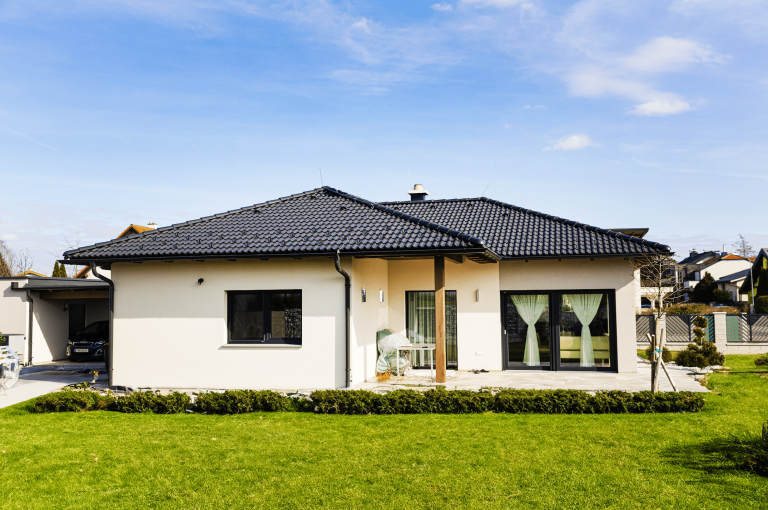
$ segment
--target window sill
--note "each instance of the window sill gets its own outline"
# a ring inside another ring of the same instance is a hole
[[[292,344],[271,344],[263,343],[255,344],[244,343],[240,344],[225,344],[220,347],[226,349],[270,349],[274,348],[281,349],[299,349],[303,346]]]

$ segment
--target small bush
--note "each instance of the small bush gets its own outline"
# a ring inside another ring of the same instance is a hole
[[[689,344],[686,350],[679,352],[675,359],[676,364],[680,366],[704,368],[708,366],[720,365],[724,364],[725,356],[717,351],[715,344],[711,342],[705,342],[703,345]]]
[[[755,299],[755,314],[768,314],[768,296],[762,296]]]
[[[758,366],[762,366],[768,364],[768,354],[765,354],[755,359],[754,363]]]
[[[208,392],[198,395],[196,399],[196,410],[201,413],[222,415],[227,414],[241,414],[253,412],[266,412],[286,411],[292,408],[293,399],[273,391],[233,390],[228,390],[221,393]]]
[[[728,304],[732,303],[732,300],[730,292],[724,290],[716,289],[712,293],[713,300],[718,303],[723,304]]]
[[[110,408],[114,403],[115,399],[110,396],[103,396],[98,393],[89,391],[78,391],[67,390],[48,394],[39,397],[35,399],[33,407],[33,412],[39,413],[58,412],[80,412],[102,410]]]
[[[149,392],[137,392],[130,395],[116,399],[114,407],[120,412],[129,413],[136,413],[149,412],[157,414],[174,414],[183,413],[190,402],[190,397],[186,394],[175,392],[168,395],[162,395]]]
[[[664,346],[662,354],[662,359],[665,363],[669,363],[673,358],[672,353]],[[652,359],[651,355],[653,350],[652,346],[648,345],[650,346],[645,350],[645,359],[650,360]]]
[[[691,304],[680,304],[671,306],[667,311],[667,315],[693,315],[700,314],[704,313],[707,308],[707,305],[703,303],[693,303]]]

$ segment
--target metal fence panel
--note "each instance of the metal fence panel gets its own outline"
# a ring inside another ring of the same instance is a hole
[[[768,315],[749,315],[749,322],[751,330],[751,342],[768,342]]]
[[[672,315],[666,317],[666,334],[667,342],[679,342],[690,343],[691,341],[690,315]]]
[[[654,334],[655,328],[655,317],[651,315],[636,315],[636,341],[641,342],[649,341],[646,334]]]

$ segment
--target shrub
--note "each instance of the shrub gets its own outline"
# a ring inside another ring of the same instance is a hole
[[[721,365],[724,363],[725,356],[717,351],[715,344],[711,342],[705,342],[703,345],[689,344],[686,350],[679,352],[675,359],[676,364],[680,366],[704,368],[708,366]]]
[[[758,366],[762,366],[768,364],[768,354],[765,354],[755,359],[754,363]]]
[[[691,304],[681,304],[670,306],[666,313],[669,315],[692,315],[704,313],[707,308],[707,305],[702,303],[695,303]]]
[[[699,282],[695,286],[692,293],[692,297],[695,302],[702,303],[710,303],[713,299],[712,293],[716,288],[716,284],[714,284],[714,279],[707,271]]]
[[[730,292],[723,290],[716,289],[712,293],[713,300],[718,303],[723,304],[731,304],[732,300]]]
[[[743,467],[754,473],[762,475],[768,475],[768,422],[765,422],[762,426],[761,436],[760,439],[751,445],[752,453],[745,460]]]
[[[116,410],[126,413],[136,413],[149,412],[157,414],[172,414],[183,413],[190,402],[190,397],[186,394],[175,392],[168,395],[157,394],[150,392],[137,392],[130,395],[116,399],[114,406]]]
[[[672,359],[672,353],[665,347],[663,348],[662,357],[664,363],[669,363]],[[652,359],[651,355],[653,350],[651,345],[645,350],[645,359],[650,360]]]
[[[487,391],[476,392],[461,390],[448,391],[438,387],[422,393],[412,390],[398,390],[382,395],[362,390],[329,390],[313,392],[310,397],[314,405],[314,412],[328,414],[416,414],[421,413],[452,414],[494,412],[508,413],[573,414],[636,413],[661,412],[697,412],[704,406],[702,395],[688,392],[652,394],[648,392],[633,394],[619,391],[601,392],[594,395],[578,390],[501,390],[495,395]]]
[[[33,407],[33,412],[39,413],[56,412],[79,412],[99,410],[104,410],[110,408],[114,403],[115,399],[111,396],[103,396],[98,393],[89,391],[78,391],[67,390],[58,392],[46,394],[35,399]]]
[[[755,299],[755,314],[768,314],[768,296],[762,296]]]
[[[281,411],[286,411],[292,408],[293,399],[273,391],[233,390],[228,390],[222,393],[216,393],[212,392],[199,394],[196,399],[196,410],[202,413],[223,415],[228,414],[240,414],[266,411],[270,412]]]

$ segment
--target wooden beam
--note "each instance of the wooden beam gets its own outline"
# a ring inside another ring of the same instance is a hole
[[[434,261],[435,291],[435,340],[436,344],[435,357],[435,371],[437,383],[446,383],[446,332],[445,309],[445,260],[443,256],[435,256]]]

